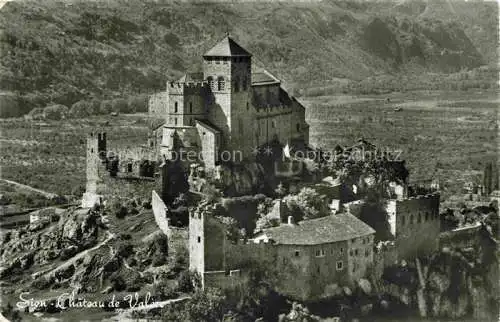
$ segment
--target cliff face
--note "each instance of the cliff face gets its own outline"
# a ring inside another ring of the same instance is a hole
[[[457,319],[471,316],[480,321],[490,321],[498,316],[499,291],[498,286],[498,252],[496,244],[492,243],[490,238],[484,237],[480,250],[472,249],[458,249],[454,250],[446,249],[433,255],[426,261],[422,263],[420,271],[422,282],[419,281],[419,271],[414,263],[410,263],[406,266],[394,266],[385,271],[384,281],[378,289],[379,293],[389,295],[407,307],[416,310],[420,310],[420,314],[441,318]]]

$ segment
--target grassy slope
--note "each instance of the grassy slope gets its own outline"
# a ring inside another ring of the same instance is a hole
[[[1,58],[1,88],[35,94],[28,102],[42,105],[52,101],[67,104],[89,96],[106,97],[137,92],[150,92],[161,89],[166,79],[177,77],[184,71],[199,68],[201,54],[229,31],[236,39],[253,53],[256,62],[264,65],[281,77],[293,88],[302,88],[313,82],[321,82],[335,78],[361,79],[371,75],[396,72],[410,61],[417,61],[417,71],[454,71],[496,61],[496,50],[491,39],[496,38],[497,30],[488,26],[496,26],[496,7],[489,4],[460,3],[454,19],[450,21],[449,8],[435,10],[424,4],[423,13],[413,10],[405,11],[393,3],[383,2],[374,7],[371,3],[345,2],[278,3],[246,3],[240,4],[212,3],[202,5],[170,2],[163,4],[134,1],[57,3],[53,1],[33,2],[10,2],[2,8],[0,18],[2,52],[8,53]]]

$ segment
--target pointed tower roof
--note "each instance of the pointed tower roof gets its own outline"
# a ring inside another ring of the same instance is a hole
[[[250,53],[238,44],[231,38],[227,35],[223,40],[218,43],[207,52],[203,55],[204,57],[211,56],[221,56],[225,57],[234,56],[240,56],[251,57]]]

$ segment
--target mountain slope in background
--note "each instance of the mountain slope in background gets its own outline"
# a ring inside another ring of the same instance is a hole
[[[22,96],[27,107],[44,106],[50,102],[68,105],[85,98],[107,98],[139,93],[150,93],[162,89],[166,80],[178,77],[186,70],[193,71],[201,68],[201,55],[228,32],[253,54],[255,63],[263,65],[284,80],[290,89],[304,88],[309,84],[338,79],[360,80],[378,74],[396,74],[410,65],[418,73],[434,72],[446,73],[475,68],[482,65],[495,65],[497,61],[497,4],[485,2],[433,1],[366,2],[254,3],[218,3],[200,4],[149,2],[133,0],[108,2],[67,2],[45,1],[41,3],[28,1],[7,3],[0,11],[0,41],[2,50],[0,88],[4,91]]]

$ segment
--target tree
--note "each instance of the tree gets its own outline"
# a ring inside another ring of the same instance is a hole
[[[92,104],[88,101],[82,100],[73,104],[69,112],[70,116],[74,118],[86,117],[91,115],[92,113]]]
[[[163,321],[210,322],[213,321],[220,321],[223,319],[224,315],[229,309],[226,305],[227,297],[223,294],[221,290],[213,288],[207,288],[204,290],[197,290],[191,299],[178,305],[166,305],[161,313]]]
[[[60,120],[65,118],[68,114],[68,109],[65,105],[57,104],[55,105],[51,105],[44,108],[43,113],[46,119],[55,120]]]
[[[28,114],[29,117],[35,120],[40,120],[44,118],[43,108],[33,108]]]
[[[375,241],[392,239],[393,237],[390,231],[390,226],[388,220],[388,215],[386,209],[386,202],[383,197],[383,191],[381,187],[376,185],[367,190],[362,206],[361,206],[359,218],[360,219],[371,227],[376,231],[375,236]]]
[[[105,100],[101,101],[99,109],[100,114],[107,114],[111,113],[113,109],[112,110],[113,105],[111,100]]]
[[[106,210],[120,219],[124,218],[128,213],[127,209],[121,201],[117,199],[114,199],[107,202],[106,206]]]
[[[128,111],[128,104],[126,100],[124,99],[113,99],[111,105],[112,103],[112,111],[114,112],[127,113]]]
[[[129,97],[128,102],[128,110],[131,112],[147,112],[148,110],[148,96],[143,94],[141,94],[141,95]]]
[[[320,218],[329,215],[330,211],[328,207],[328,204],[324,195],[321,195],[313,189],[308,187],[300,189],[299,194],[286,196],[284,199],[293,216],[297,219],[309,219]]]
[[[492,162],[488,162],[485,166],[485,168],[483,174],[483,184],[485,191],[485,192],[488,196],[492,191],[493,185],[493,166]]]
[[[499,175],[497,163],[493,163],[492,166],[492,191],[494,190],[498,190],[499,188]]]

